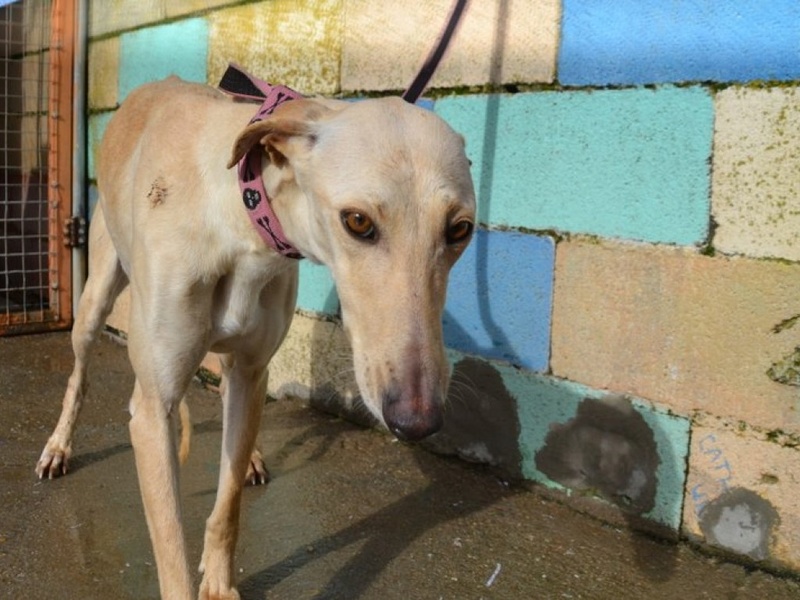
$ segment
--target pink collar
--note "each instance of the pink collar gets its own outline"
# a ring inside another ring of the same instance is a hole
[[[299,259],[304,258],[286,237],[279,221],[272,208],[270,199],[265,189],[262,177],[262,166],[263,150],[259,147],[254,147],[240,160],[237,167],[239,185],[245,207],[254,226],[268,246],[287,258]],[[223,91],[241,98],[262,100],[261,106],[249,124],[262,120],[273,112],[281,103],[303,97],[298,93],[285,86],[269,84],[250,75],[236,65],[231,64],[223,76],[219,86]]]

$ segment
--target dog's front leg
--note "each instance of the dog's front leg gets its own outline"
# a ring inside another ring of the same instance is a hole
[[[223,433],[218,490],[215,505],[206,525],[204,548],[200,569],[203,575],[200,591],[200,600],[238,600],[239,596],[234,585],[233,557],[238,535],[241,493],[259,427],[262,409],[266,394],[267,372],[265,368],[245,365],[231,355],[224,355],[221,361],[227,380],[223,396]]]
[[[137,379],[130,405],[132,415],[129,426],[142,498],[158,570],[159,582],[162,599],[193,600],[193,584],[188,563],[182,525],[177,473],[177,460],[174,432],[167,406],[154,394],[145,392]]]
[[[62,404],[62,411],[57,424],[44,449],[36,466],[36,472],[39,478],[52,478],[66,473],[72,449],[72,438],[86,390],[86,372],[92,348],[112,308],[117,296],[128,282],[119,262],[117,253],[108,234],[101,204],[93,215],[90,231],[90,274],[80,300],[71,338],[75,361]]]

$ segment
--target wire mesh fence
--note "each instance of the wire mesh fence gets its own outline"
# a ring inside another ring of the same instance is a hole
[[[54,157],[56,152],[71,151],[70,144],[58,139],[63,135],[65,114],[59,114],[64,70],[58,67],[68,49],[59,18],[59,0],[0,0],[0,152],[0,333],[15,333],[37,328],[51,329],[65,323],[63,286],[68,286],[68,266],[63,255],[69,251],[63,247],[58,219],[62,213],[70,209],[65,193]]]

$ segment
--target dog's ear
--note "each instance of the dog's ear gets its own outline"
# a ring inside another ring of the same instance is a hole
[[[332,110],[310,100],[299,99],[282,104],[269,118],[249,125],[239,134],[234,143],[232,154],[227,166],[231,169],[255,144],[262,144],[274,163],[290,158],[294,144],[300,142],[306,146],[315,142],[314,123]]]

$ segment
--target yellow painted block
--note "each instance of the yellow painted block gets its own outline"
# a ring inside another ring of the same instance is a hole
[[[797,442],[780,435],[735,428],[714,419],[706,419],[693,427],[683,519],[684,533],[690,537],[752,559],[796,570],[800,567],[800,480],[796,474],[800,451],[791,445]]]
[[[513,0],[509,2],[470,2],[462,17],[459,29],[431,83],[432,87],[444,87],[522,82],[553,82],[555,75],[561,2],[557,0]],[[401,2],[376,2],[372,0],[345,0],[346,22],[342,66],[342,89],[347,90],[402,90],[409,84],[437,39],[450,13],[451,0],[435,0],[410,4]]]
[[[24,174],[29,174],[37,170],[45,172],[47,168],[47,150],[49,142],[49,119],[47,113],[37,115],[25,115],[21,117],[19,136],[20,150],[19,158],[20,162],[19,166]]]
[[[713,243],[718,250],[729,253],[800,260],[800,143],[800,93],[797,88],[752,89],[735,87],[718,92],[715,102],[716,109],[712,190],[713,213],[718,226]]]
[[[25,48],[25,52],[34,52],[49,47],[50,41],[51,3],[49,2],[34,2],[28,1],[22,3],[23,13],[23,21]],[[14,23],[4,24],[4,27],[14,27]],[[8,31],[6,35],[12,35],[12,32]]]
[[[96,0],[89,3],[89,38],[95,37],[112,32],[129,29],[143,25],[157,23],[164,20],[166,16],[165,6],[169,0]]]
[[[50,79],[49,68],[49,52],[45,52],[28,55],[22,59],[22,112],[27,114],[36,113],[49,113],[49,83]],[[12,94],[9,99],[15,100]]]
[[[296,396],[305,399],[315,397],[333,403],[340,403],[335,408],[349,409],[358,393],[353,371],[351,350],[343,329],[337,324],[296,313],[286,338],[270,364],[269,394],[274,397]]]
[[[557,244],[551,366],[554,375],[596,387],[648,399],[685,415],[700,411],[742,421],[751,425],[800,432],[797,388],[775,382],[766,371],[800,345],[800,326],[785,327],[775,334],[774,327],[799,313],[800,265],[773,261],[702,256],[691,250],[660,246],[569,241]]]
[[[331,94],[339,90],[339,66],[341,50],[342,0],[297,1],[293,0],[274,0],[217,11],[209,15],[209,62],[208,71],[209,83],[216,85],[230,62],[237,63],[256,76],[271,82],[289,86],[304,94]]]
[[[119,64],[119,38],[115,37],[91,43],[88,50],[88,59],[90,67],[88,71],[88,104],[90,109],[103,109],[114,108],[117,104]]]

